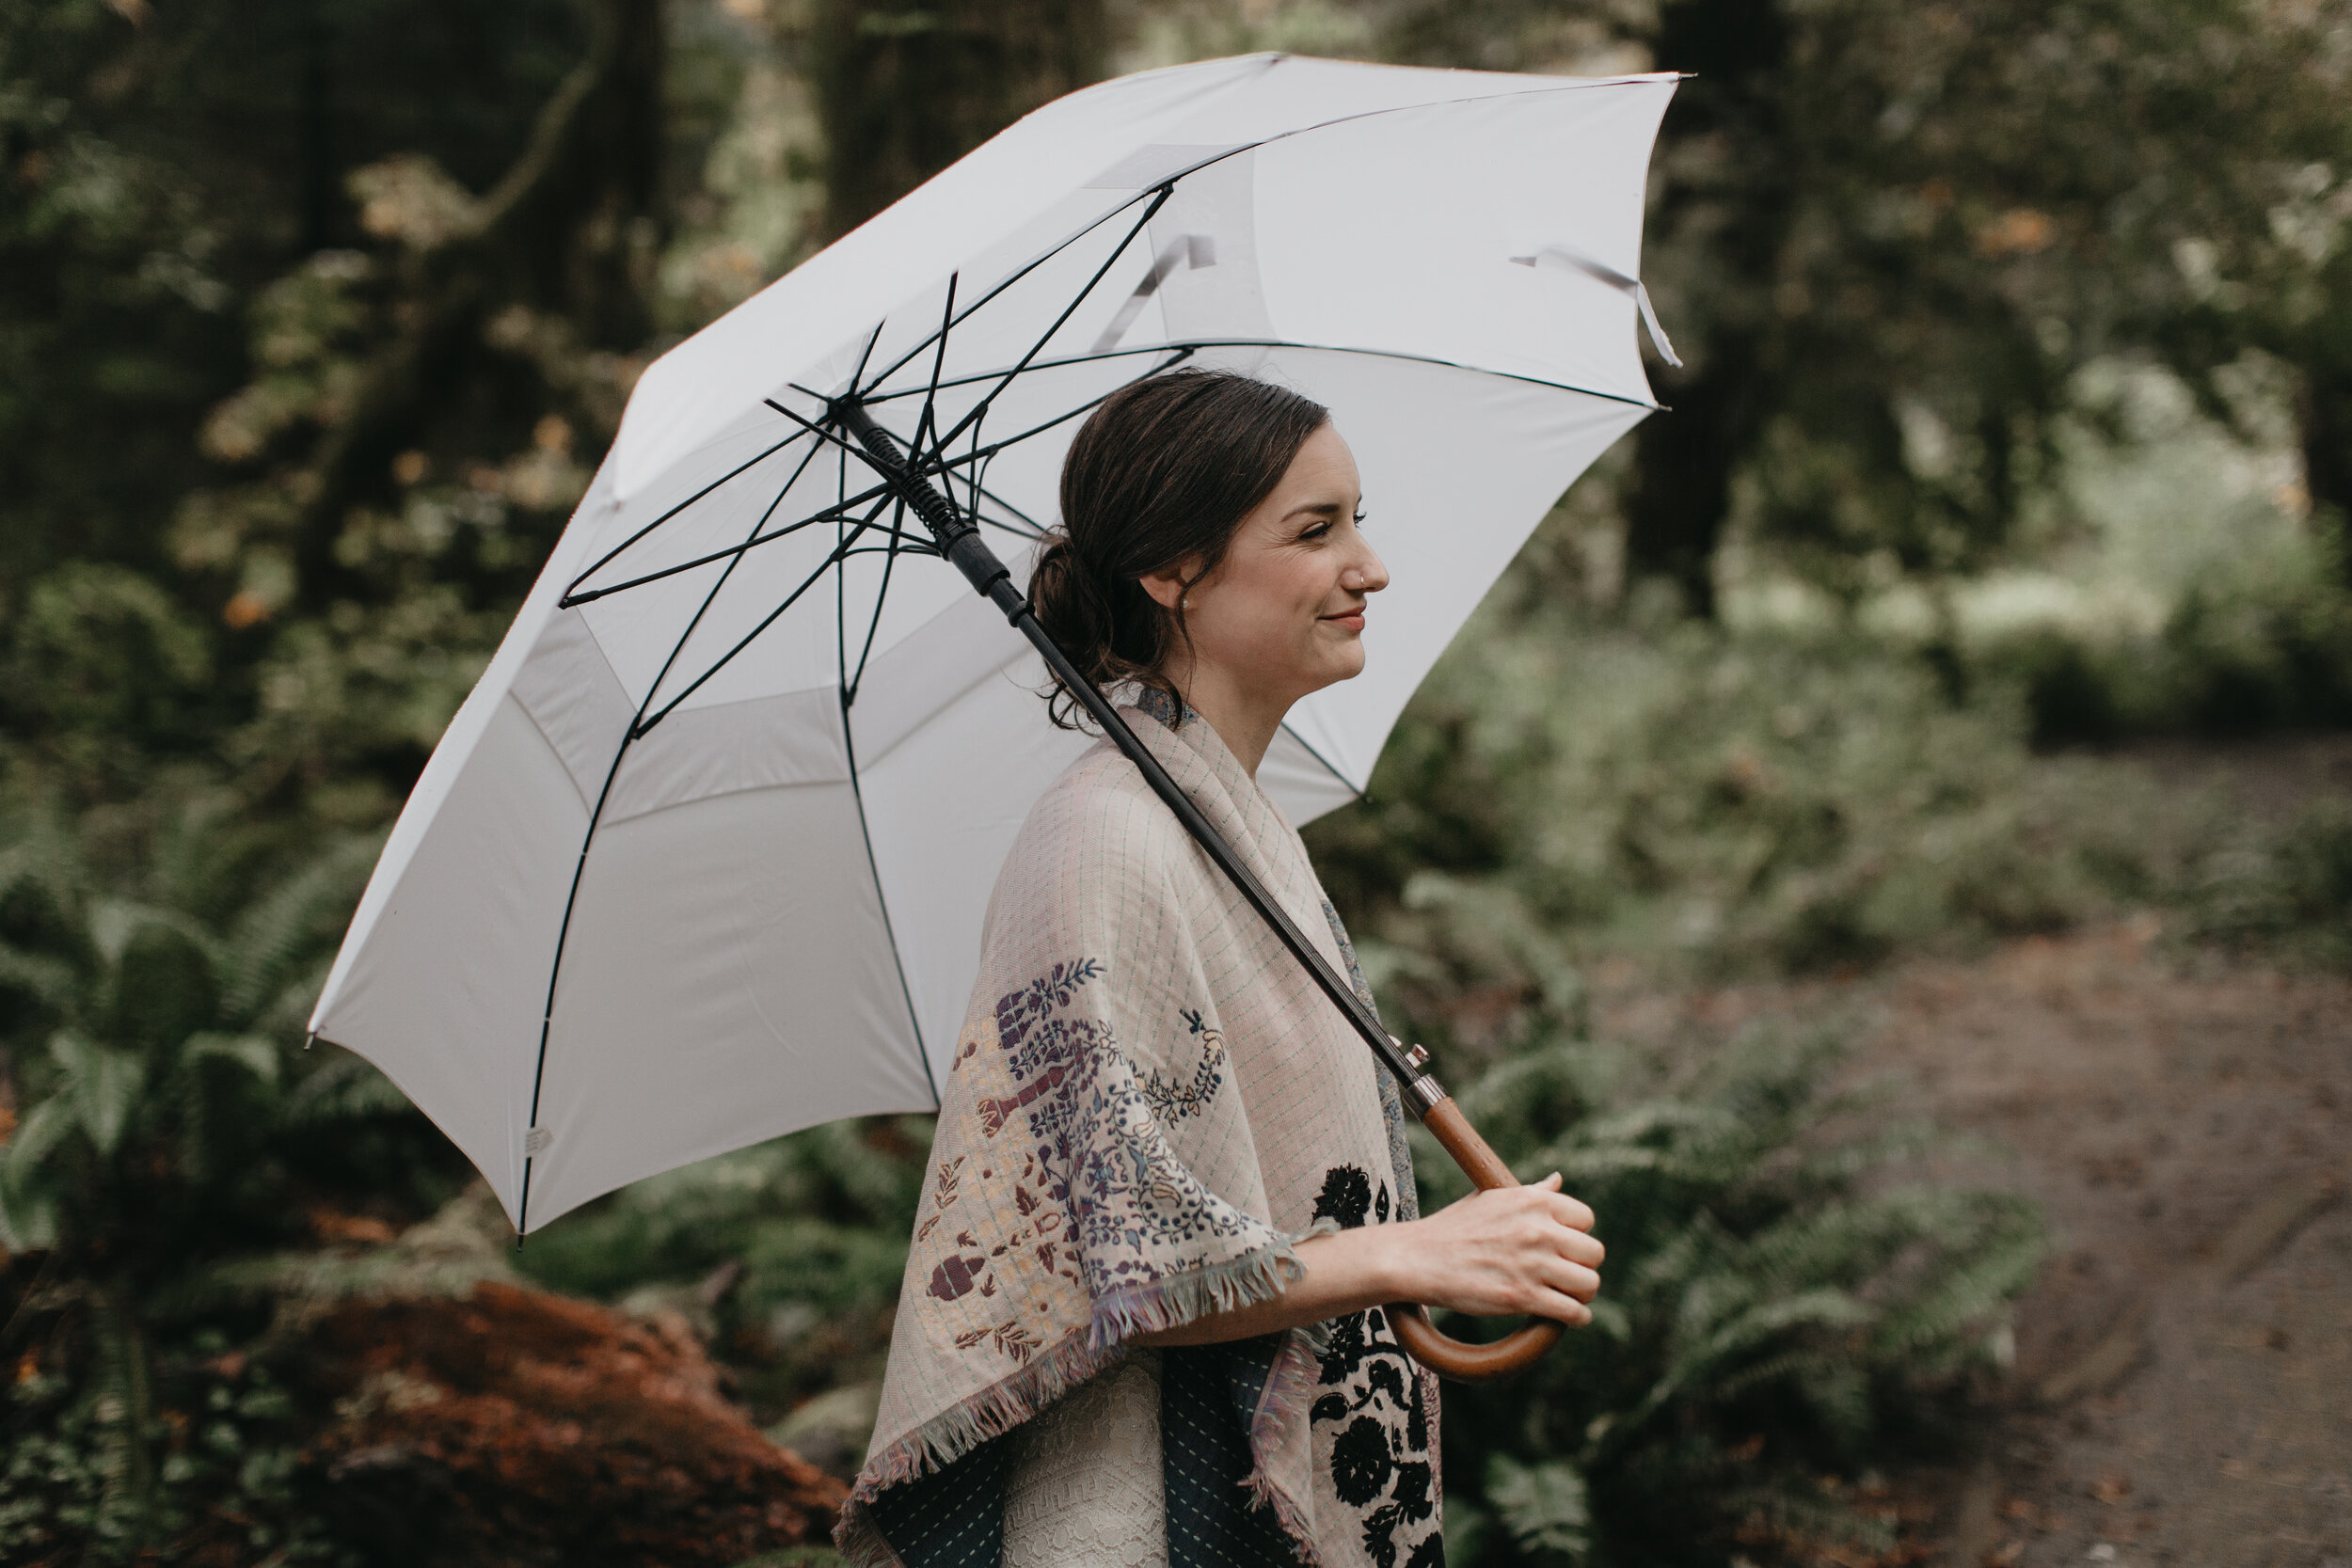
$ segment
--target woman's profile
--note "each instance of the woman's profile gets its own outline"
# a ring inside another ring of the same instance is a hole
[[[1587,1322],[1601,1257],[1588,1211],[1549,1180],[1420,1215],[1396,1089],[1341,1016],[1120,754],[1104,742],[1082,756],[1037,802],[1008,858],[988,908],[979,978],[946,1079],[873,1443],[844,1517],[842,1541],[856,1561],[1047,1568],[1287,1564],[1427,1568],[1442,1562],[1437,1383],[1398,1348],[1384,1302]],[[1303,696],[1362,670],[1368,609],[1389,576],[1364,535],[1355,460],[1323,407],[1288,389],[1230,372],[1187,371],[1143,379],[1106,399],[1075,436],[1062,472],[1061,526],[1039,558],[1029,588],[1040,620],[1087,677],[1135,693],[1129,723],[1298,925],[1363,990],[1352,951],[1298,838],[1253,777],[1285,714]]]

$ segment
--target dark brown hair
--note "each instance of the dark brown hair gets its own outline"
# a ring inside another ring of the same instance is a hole
[[[1112,394],[1082,424],[1066,457],[1060,483],[1061,525],[1048,535],[1027,590],[1041,625],[1097,687],[1135,681],[1178,696],[1163,669],[1179,641],[1188,641],[1181,610],[1163,609],[1137,581],[1197,556],[1202,564],[1184,584],[1187,590],[1218,565],[1244,517],[1273,491],[1306,441],[1329,420],[1327,408],[1286,388],[1227,371],[1184,370],[1145,378]],[[1075,700],[1057,678],[1049,697],[1055,723],[1073,728]]]

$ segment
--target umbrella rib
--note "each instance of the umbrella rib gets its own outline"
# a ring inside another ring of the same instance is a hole
[[[637,735],[633,724],[623,736],[593,807],[570,882],[559,927],[543,1010],[526,1131],[536,1132],[557,988],[571,924],[589,850],[621,764]],[[536,1154],[527,1150],[517,1208],[516,1230],[518,1239],[527,1232],[531,1180]]]
[[[886,324],[886,317],[882,321],[877,321],[848,382],[849,387],[854,390],[862,378],[871,356],[878,343]]]
[[[853,704],[870,657],[899,550],[899,530],[907,510],[902,497],[894,510],[892,528],[893,542],[887,551],[882,581],[877,591],[854,675],[842,688],[844,707]]]
[[[1041,337],[1012,368],[936,443],[936,450],[945,450],[963,430],[984,415],[993,403],[1028,366],[1092,293],[1173,193],[1171,184],[1160,185],[1133,228]]]
[[[869,659],[893,578],[906,509],[902,499],[892,515],[891,542],[881,582],[877,588],[856,669],[856,673],[840,684],[844,709],[853,704]],[[960,272],[950,273],[930,380],[930,392],[926,398],[911,447],[918,451],[925,446],[928,433],[936,430],[936,396],[952,323]],[[845,627],[843,613],[837,609],[836,621],[837,641]],[[846,583],[846,573],[836,571],[836,581]]]
[[[954,320],[954,303],[961,272],[951,272],[947,282],[946,305],[941,327],[936,335],[936,350],[929,387],[914,437],[909,444],[912,450],[919,451],[927,445],[927,434],[937,431],[936,402],[947,341]]]
[[[568,889],[550,967],[534,1069],[527,1131],[537,1131],[553,1011],[569,930],[590,848],[628,747],[644,732],[644,718],[653,697],[743,557],[738,552],[714,582],[650,685],[634,720],[624,732],[590,815]],[[527,1230],[530,1186],[536,1155],[527,1150],[517,1207],[517,1239]],[[752,526],[755,536],[821,446],[812,446],[810,453]]]
[[[835,606],[836,688],[847,685],[847,630],[846,575],[836,570],[834,577]],[[837,496],[847,497],[847,451],[837,455],[836,469]],[[846,533],[836,525],[836,549],[847,543]],[[879,339],[879,325],[874,338]]]
[[[1165,362],[1154,365],[1141,374],[1106,390],[1043,422],[984,447],[976,446],[962,457],[940,456],[944,446],[934,451],[935,461],[926,461],[922,472],[942,472],[954,467],[992,458],[1005,449],[1034,436],[1086,413],[1117,393],[1190,358],[1197,350],[1189,346],[1168,347],[1158,346],[1147,352],[1167,353],[1170,356]]]
[[[567,595],[558,601],[559,607],[569,608],[666,578],[731,557],[739,557],[754,549],[823,522],[837,521],[888,490],[887,484],[879,484],[841,503],[732,546],[612,585]]]
[[[772,610],[680,692],[648,717],[641,718],[633,728],[638,736],[648,733],[706,682],[713,677],[781,616],[846,555],[849,545],[839,546]],[[853,541],[869,529],[888,502],[888,497],[875,504],[847,537]]]
[[[841,710],[843,741],[852,795],[875,896],[909,1019],[910,1029],[935,1105],[940,1097],[904,963],[898,949],[887,898],[882,888],[865,808],[848,699],[845,693]]]
[[[1622,404],[1654,412],[1663,411],[1662,405],[1651,401],[1517,372],[1496,369],[1436,356],[1341,344],[1327,344],[1271,339],[1193,339],[1160,346],[1191,348],[1268,348],[1360,356],[1460,370]]]
[[[1034,372],[1117,358],[1166,352],[1168,344],[1146,344],[1056,358],[1040,360],[1030,365],[1029,372]],[[999,368],[942,379],[938,387],[943,390],[988,380],[1004,372]],[[862,395],[861,400],[869,408],[881,403],[922,395],[923,388],[910,387],[895,390]],[[811,396],[818,396],[799,383],[789,383],[790,389]]]
[[[987,488],[984,478],[995,452],[980,453],[978,443],[981,426],[976,425],[973,432],[974,450],[969,458],[970,514],[978,524],[995,528],[1030,543],[1043,538],[1047,531],[1020,508]],[[993,502],[1019,520],[1019,527],[987,515],[979,504],[983,499]],[[952,485],[953,476],[943,465],[942,473],[946,483]]]
[[[1120,357],[1177,351],[1188,356],[1207,348],[1266,348],[1355,355],[1453,368],[1661,411],[1661,404],[1617,393],[1529,374],[1404,351],[1265,338],[1195,338],[1042,361],[1027,367],[1030,373]],[[943,388],[982,381],[1005,373],[994,369],[943,382]],[[917,395],[914,388],[875,395],[869,403]],[[795,384],[791,389],[805,393],[807,389]],[[1147,376],[1168,367],[1155,367]]]
[[[578,588],[579,584],[657,529],[716,490],[801,438],[803,433],[796,432],[720,477],[651,520],[578,575],[567,587],[566,594]]]
[[[977,299],[946,326],[958,325],[1041,266],[1145,198],[1146,193],[1139,190],[1117,206],[1096,217],[1022,265]],[[881,385],[933,344],[928,336],[911,346],[899,358],[872,377],[870,385]],[[1172,194],[1172,181],[1152,189],[1152,212]],[[1132,231],[1112,255],[1122,254],[1135,236]],[[865,393],[853,380],[852,390],[863,402]]]

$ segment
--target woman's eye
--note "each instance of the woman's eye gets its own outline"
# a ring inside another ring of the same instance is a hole
[[[1327,522],[1313,525],[1301,532],[1300,539],[1307,541],[1319,540],[1328,535],[1333,528],[1333,524]]]
[[[1368,514],[1359,510],[1353,515],[1352,520],[1359,529],[1368,519]]]

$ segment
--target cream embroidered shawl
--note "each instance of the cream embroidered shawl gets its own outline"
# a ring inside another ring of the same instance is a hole
[[[986,920],[981,974],[946,1083],[931,1164],[902,1289],[876,1434],[842,1524],[841,1542],[863,1561],[892,1560],[866,1504],[1007,1432],[1117,1359],[1126,1338],[1276,1293],[1297,1271],[1293,1243],[1332,1226],[1405,1220],[1417,1212],[1395,1091],[1342,1016],[1107,741],[1083,756],[1037,803],[1002,870]],[[1439,1562],[1435,1380],[1405,1360],[1377,1308],[1285,1337],[1249,1425],[1250,1487],[1306,1561],[1338,1568],[1418,1568]],[[1295,832],[1204,721],[1150,700],[1125,714],[1139,736],[1331,962],[1353,974],[1355,961]]]

